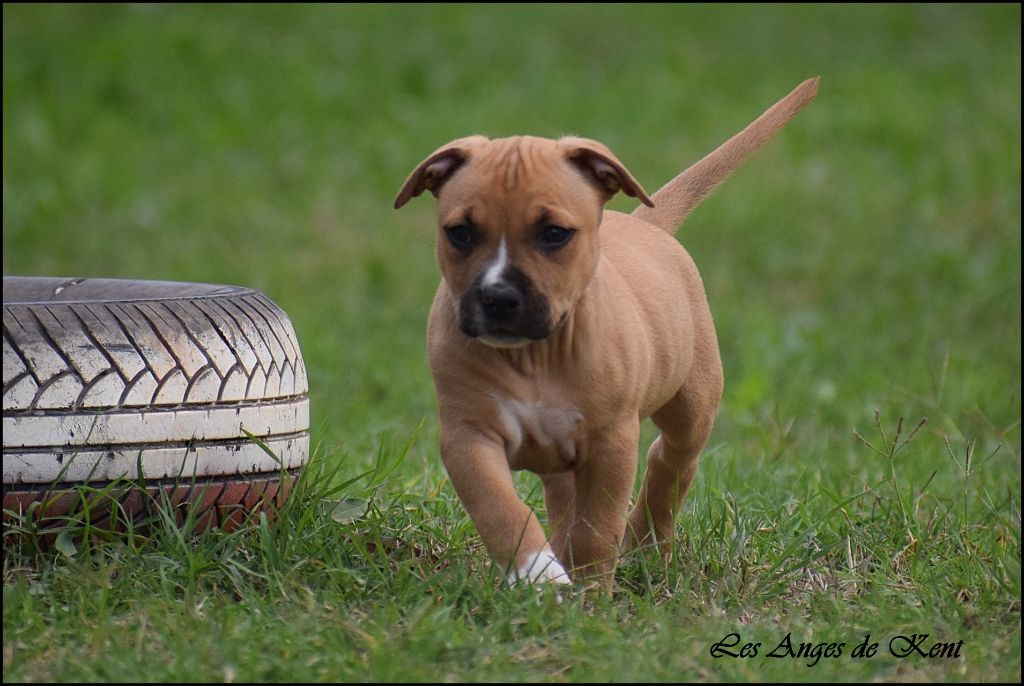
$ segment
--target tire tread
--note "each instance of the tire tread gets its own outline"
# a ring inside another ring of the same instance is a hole
[[[5,304],[3,316],[3,404],[5,413],[71,411],[87,409],[229,403],[302,395],[308,390],[305,370],[294,331],[286,315],[263,294],[251,291],[195,300],[125,301]]]

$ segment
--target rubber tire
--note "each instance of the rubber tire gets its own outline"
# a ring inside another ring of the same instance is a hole
[[[105,497],[107,523],[121,523],[149,511],[162,492],[178,508],[180,521],[193,506],[201,529],[216,523],[230,529],[258,510],[279,507],[309,455],[309,413],[306,371],[294,330],[286,314],[263,294],[250,288],[210,284],[135,280],[3,277],[3,514],[32,512],[36,518],[67,518],[84,499],[72,488],[85,483],[101,492],[104,485],[132,479],[135,488],[120,488]],[[245,433],[260,438],[262,446]]]

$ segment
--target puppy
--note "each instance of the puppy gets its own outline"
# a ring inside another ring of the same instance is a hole
[[[509,583],[590,579],[610,587],[619,553],[642,545],[671,543],[675,516],[694,477],[700,452],[710,434],[723,387],[723,374],[714,326],[698,270],[673,233],[703,197],[814,98],[819,82],[808,79],[738,134],[650,196],[619,159],[603,144],[577,136],[553,140],[524,136],[491,140],[479,135],[453,141],[436,150],[413,170],[395,199],[396,210],[428,189],[436,198],[440,234],[436,254],[443,276],[428,317],[428,348],[440,419],[440,450],[448,475],[491,556],[507,571]],[[541,477],[551,534],[549,539],[537,517],[516,494],[510,471],[528,469]],[[630,508],[641,420],[650,416],[661,433],[648,450],[647,469],[636,502]],[[604,204],[620,190],[644,203],[630,214],[603,210]]]

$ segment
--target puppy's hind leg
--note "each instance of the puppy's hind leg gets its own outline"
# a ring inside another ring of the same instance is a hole
[[[630,550],[649,544],[659,544],[666,553],[670,547],[674,530],[675,517],[687,493],[697,469],[699,454],[711,433],[714,417],[722,393],[722,375],[720,362],[715,354],[714,361],[697,383],[689,383],[651,417],[661,433],[649,449],[645,476],[637,501],[630,514],[626,534],[625,549]]]

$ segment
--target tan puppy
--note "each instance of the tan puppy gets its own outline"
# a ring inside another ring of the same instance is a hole
[[[439,408],[441,454],[450,479],[493,558],[516,580],[567,582],[585,576],[610,586],[620,551],[642,544],[671,542],[675,516],[693,478],[722,393],[723,377],[715,331],[698,269],[672,234],[688,212],[749,154],[782,127],[816,95],[818,79],[806,81],[744,130],[649,197],[622,163],[602,143],[573,137],[551,140],[526,136],[492,140],[479,136],[456,140],[435,151],[412,172],[396,198],[396,209],[428,189],[438,198],[439,236],[436,252],[443,276],[428,319],[428,348]],[[510,470],[530,469],[541,476],[552,535],[549,539],[534,513],[517,497]],[[630,508],[641,420],[650,416],[661,433],[649,449],[646,475],[636,503]],[[619,190],[645,203],[630,215],[603,210],[603,204]]]

